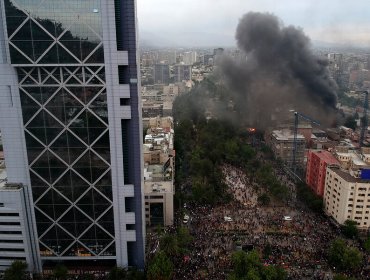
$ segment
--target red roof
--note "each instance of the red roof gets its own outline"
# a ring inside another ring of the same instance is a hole
[[[328,164],[335,164],[339,165],[340,164],[338,160],[335,158],[333,154],[329,152],[324,150],[319,150],[321,151],[312,151],[316,156],[320,158],[320,159]]]

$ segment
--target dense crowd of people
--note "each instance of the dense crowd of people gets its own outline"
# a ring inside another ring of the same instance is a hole
[[[333,273],[327,264],[326,253],[331,241],[338,235],[338,229],[323,216],[304,209],[297,203],[286,205],[272,204],[272,206],[260,206],[257,201],[258,196],[265,191],[254,181],[246,176],[241,170],[230,165],[224,165],[222,169],[224,174],[226,184],[234,197],[233,202],[212,207],[194,204],[186,204],[186,211],[191,217],[188,227],[194,239],[190,246],[188,254],[182,259],[177,260],[175,264],[175,279],[225,279],[232,268],[231,255],[236,249],[250,250],[255,249],[261,253],[264,265],[280,265],[287,271],[289,279],[332,279]],[[277,178],[283,183],[288,185],[293,193],[294,185],[285,174],[276,171]]]

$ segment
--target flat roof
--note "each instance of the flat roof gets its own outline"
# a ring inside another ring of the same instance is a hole
[[[329,167],[329,169],[333,171],[335,173],[340,177],[347,181],[347,182],[356,183],[363,183],[370,182],[369,180],[365,180],[360,178],[353,177],[350,173],[344,171],[339,168],[335,167]]]
[[[313,153],[319,157],[322,160],[329,164],[340,164],[338,160],[335,158],[333,154],[325,150],[321,150],[319,151],[313,151]]]
[[[291,130],[275,130],[271,132],[275,137],[278,140],[293,140],[294,138],[294,136]],[[297,133],[297,140],[305,140],[304,136],[301,134]]]

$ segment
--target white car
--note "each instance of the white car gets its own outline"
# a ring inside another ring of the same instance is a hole
[[[292,218],[289,216],[285,216],[282,218],[286,221],[292,221]]]
[[[188,223],[190,217],[189,216],[185,214],[183,220],[183,222],[184,224]]]
[[[233,221],[231,217],[225,216],[224,217],[224,221],[228,222],[232,222]]]

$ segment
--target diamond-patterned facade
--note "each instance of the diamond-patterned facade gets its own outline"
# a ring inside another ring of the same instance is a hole
[[[86,0],[82,6],[79,1],[31,0],[4,0],[5,6],[11,63],[17,68],[31,183],[41,257],[80,257],[104,255],[111,256],[115,255],[110,166],[110,156],[103,48],[100,13],[90,13],[101,2]]]

